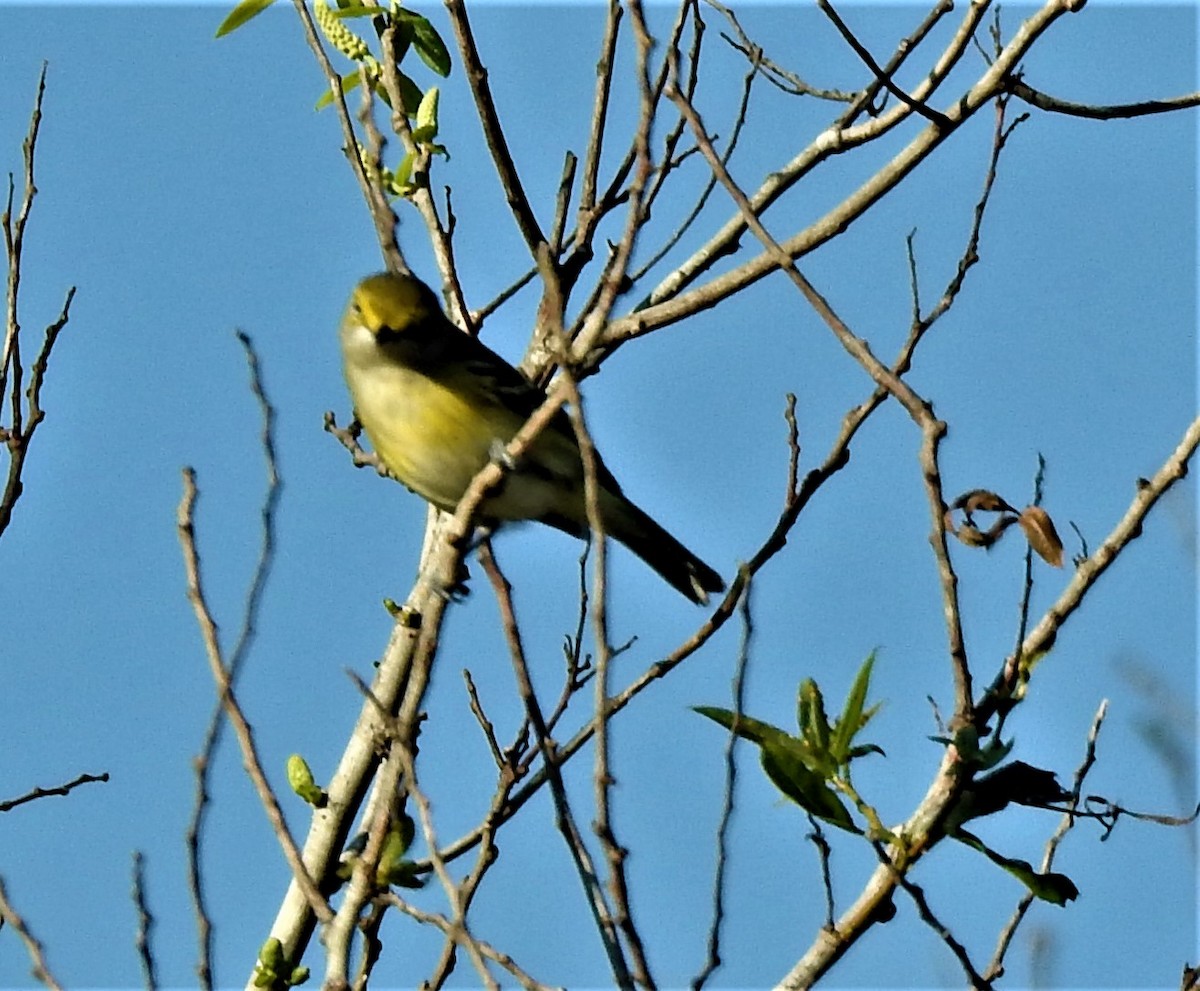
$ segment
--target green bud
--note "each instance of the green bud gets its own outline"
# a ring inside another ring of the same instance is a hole
[[[287,776],[289,784],[295,793],[305,801],[317,808],[324,808],[328,801],[328,794],[317,785],[311,770],[302,756],[293,753],[287,760]]]

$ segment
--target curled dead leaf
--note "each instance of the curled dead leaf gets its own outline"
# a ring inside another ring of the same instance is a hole
[[[986,547],[991,545],[992,541],[988,536],[973,525],[965,523],[955,531],[955,536],[963,543],[969,546],[978,547]]]
[[[1063,544],[1049,515],[1041,506],[1028,506],[1021,512],[1018,521],[1031,547],[1045,561],[1055,567],[1063,567]]]
[[[996,493],[986,489],[976,489],[963,494],[955,500],[955,507],[963,509],[968,516],[975,512],[991,512],[1016,511],[1005,500]]]

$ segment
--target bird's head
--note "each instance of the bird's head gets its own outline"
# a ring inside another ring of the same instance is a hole
[[[433,320],[444,320],[442,309],[434,291],[414,276],[389,273],[379,273],[364,279],[353,290],[343,322],[343,337],[348,345],[357,340],[364,344],[385,344],[402,341],[409,332]]]

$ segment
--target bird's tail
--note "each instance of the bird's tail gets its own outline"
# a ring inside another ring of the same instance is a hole
[[[707,604],[709,593],[719,593],[725,589],[725,583],[715,570],[698,558],[647,514],[622,495],[602,490],[601,509],[607,534],[625,545],[682,594],[697,604]]]

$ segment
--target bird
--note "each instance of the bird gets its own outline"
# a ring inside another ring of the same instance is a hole
[[[380,461],[398,481],[442,511],[453,512],[474,476],[498,455],[546,398],[546,393],[478,339],[459,330],[445,314],[433,290],[413,275],[384,272],[365,277],[353,290],[339,330],[344,374],[357,418]],[[577,437],[567,413],[561,408],[479,506],[479,517],[489,525],[534,520],[587,541],[591,533],[585,505],[585,473]],[[626,496],[614,476],[597,454],[595,462],[599,512],[605,532],[631,550],[680,593],[699,605],[726,588],[721,577]]]

